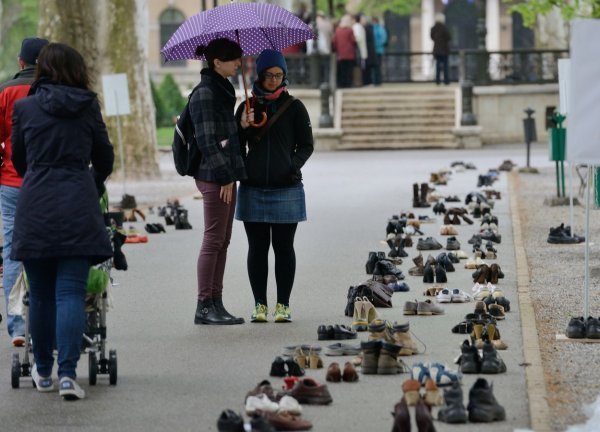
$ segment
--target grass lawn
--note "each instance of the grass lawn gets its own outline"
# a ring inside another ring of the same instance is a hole
[[[174,127],[161,127],[157,129],[157,142],[159,147],[170,147],[172,143],[173,139]]]

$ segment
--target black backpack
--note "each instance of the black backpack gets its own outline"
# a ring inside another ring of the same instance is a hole
[[[177,118],[172,146],[172,150],[176,171],[182,176],[194,176],[195,173],[202,159],[202,155],[196,141],[194,124],[189,109],[189,105],[192,94],[199,88],[200,84],[193,89],[183,110]]]

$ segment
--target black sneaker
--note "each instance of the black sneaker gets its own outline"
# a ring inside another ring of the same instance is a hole
[[[276,357],[272,363],[271,367],[270,376],[283,377],[285,377],[287,374],[285,367],[285,362],[282,357],[278,356],[279,357]]]
[[[566,336],[569,338],[586,338],[586,326],[583,317],[573,317],[569,322],[566,331]]]
[[[481,359],[478,352],[477,348],[473,345],[469,344],[469,340],[465,340],[461,347],[461,355],[459,360],[460,368],[460,372],[467,374],[475,374],[479,372],[481,368]]]
[[[594,339],[600,339],[600,321],[598,318],[592,317],[591,316],[587,318],[586,323],[586,334],[587,338]]]
[[[498,403],[493,394],[493,385],[488,385],[488,382],[484,378],[479,378],[474,384],[469,393],[468,413],[469,413],[469,422],[485,422],[502,421],[506,419],[505,409]]]
[[[481,365],[481,373],[486,374],[494,374],[503,373],[507,371],[506,366],[502,359],[500,358],[494,345],[485,339],[483,347],[483,357]]]
[[[229,409],[227,409],[222,412],[217,421],[217,430],[220,432],[244,432],[244,420],[240,415]]]

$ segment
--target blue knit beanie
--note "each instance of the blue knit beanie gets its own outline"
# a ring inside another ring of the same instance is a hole
[[[268,49],[264,49],[260,54],[256,60],[256,69],[258,76],[267,69],[274,67],[280,67],[286,76],[288,72],[286,62],[281,52],[274,50]]]

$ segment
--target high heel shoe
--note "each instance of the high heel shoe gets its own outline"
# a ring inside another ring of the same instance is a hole
[[[367,297],[363,297],[363,313],[366,318],[367,323],[371,322],[379,317],[378,313],[375,307]]]
[[[304,352],[301,347],[297,347],[295,351],[293,356],[293,360],[297,363],[299,367],[303,369],[307,368],[308,364],[307,356]]]
[[[352,330],[357,331],[366,331],[368,328],[368,323],[366,314],[364,312],[363,302],[362,298],[356,297],[354,304],[354,308],[353,321],[351,326]]]
[[[323,362],[320,356],[315,352],[311,349],[309,353],[309,364],[311,369],[316,369],[323,368]]]

